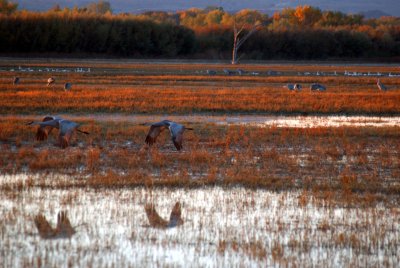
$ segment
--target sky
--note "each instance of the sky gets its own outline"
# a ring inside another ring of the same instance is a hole
[[[318,7],[323,10],[334,10],[341,11],[345,13],[359,13],[374,10],[378,10],[389,15],[396,16],[400,16],[400,0],[382,0],[378,1],[374,0],[287,0],[280,0],[276,1],[270,0],[249,0],[245,1],[241,0],[154,0],[107,0],[111,3],[114,13],[128,12],[137,13],[150,10],[155,10],[174,11],[187,9],[193,7],[204,8],[208,6],[221,6],[228,11],[235,11],[246,8],[255,9],[259,10],[265,13],[271,14],[275,11],[278,11],[285,7],[294,7],[307,4]],[[12,0],[18,3],[20,8],[32,10],[46,10],[57,4],[63,7],[83,6],[91,2],[97,2],[97,0]]]

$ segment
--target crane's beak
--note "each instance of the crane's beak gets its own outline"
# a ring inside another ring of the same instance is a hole
[[[33,124],[34,121],[29,121],[31,122],[26,123],[26,125],[30,125]]]

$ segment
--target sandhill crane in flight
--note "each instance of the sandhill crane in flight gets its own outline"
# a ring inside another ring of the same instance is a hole
[[[67,212],[62,211],[58,213],[57,218],[57,223],[56,228],[52,228],[48,221],[46,219],[42,214],[35,216],[34,221],[35,224],[38,230],[40,237],[44,239],[70,238],[71,237],[77,232],[75,230],[72,226],[67,216]]]
[[[326,87],[322,85],[317,83],[314,83],[310,85],[310,90],[313,91],[317,90],[318,91],[325,91],[326,89]]]
[[[49,77],[51,78],[48,78],[47,82],[47,86],[49,86],[55,82],[55,79],[53,77]]]
[[[13,81],[13,85],[15,85],[19,84],[20,80],[20,78],[18,77],[14,77]]]
[[[150,146],[155,143],[156,139],[162,131],[168,128],[170,132],[172,140],[175,146],[178,151],[182,149],[183,135],[184,131],[187,130],[193,130],[193,128],[187,128],[184,126],[180,124],[167,120],[163,120],[163,121],[155,123],[150,126],[150,129],[146,137],[145,142]]]
[[[387,89],[387,87],[383,84],[381,83],[379,78],[378,77],[377,83],[378,89],[382,91],[386,91]]]
[[[57,128],[59,129],[59,132],[58,139],[60,147],[64,149],[64,148],[68,147],[72,136],[75,131],[86,134],[90,134],[77,128],[81,125],[80,124],[67,120],[57,118],[55,119],[42,122],[31,122],[27,124],[30,125],[37,125],[41,126],[38,128],[44,128],[48,127]]]
[[[46,140],[53,129],[54,128],[60,129],[58,124],[55,124],[55,126],[45,126],[39,125],[38,130],[37,128],[36,139],[38,141],[42,141]],[[56,121],[62,120],[62,118],[55,116],[45,116],[42,121],[43,122],[54,120],[58,120]],[[27,124],[30,125],[34,122],[31,122]]]
[[[184,223],[182,218],[181,217],[181,206],[180,202],[176,202],[171,212],[169,221],[165,220],[161,217],[159,215],[155,209],[155,208],[154,204],[146,204],[145,206],[145,210],[150,226],[154,228],[164,228],[162,229],[176,227],[181,225]]]
[[[68,82],[64,84],[64,90],[67,91],[71,90],[72,86],[72,84]]]

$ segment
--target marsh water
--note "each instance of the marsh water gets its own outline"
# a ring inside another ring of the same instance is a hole
[[[250,125],[264,127],[270,127],[268,126],[279,127],[309,128],[316,127],[339,127],[343,126],[350,127],[387,127],[400,126],[400,116],[346,116],[342,115],[300,116],[258,115],[221,115],[203,114],[181,115],[157,114],[153,115],[131,114],[89,114],[85,115],[63,114],[58,114],[63,118],[74,120],[90,120],[104,122],[114,121],[117,122],[126,122],[134,124],[152,123],[167,119],[178,122],[202,124]],[[0,115],[0,119],[9,119],[14,118],[30,120],[41,120],[43,115]]]
[[[60,174],[32,174],[0,175],[0,258],[4,267],[183,267],[235,267],[290,266],[348,267],[355,266],[395,267],[400,261],[400,209],[381,203],[367,207],[335,206],[299,191],[288,191],[276,192],[264,189],[248,189],[241,187],[206,187],[194,189],[176,188],[118,188],[54,187],[59,182],[86,179]],[[400,125],[400,117],[346,116],[201,115],[138,115],[118,114],[60,115],[71,120],[91,120],[99,122],[117,121],[135,125],[167,119],[188,124],[252,125],[262,127],[293,127],[298,128],[327,127],[391,127]],[[41,239],[34,222],[35,215],[43,214],[52,226],[56,226],[59,211],[67,211],[69,219],[78,232],[67,239]],[[152,203],[163,218],[167,220],[172,207],[176,201],[181,202],[184,225],[166,230],[151,228],[144,210],[145,204]],[[2,115],[0,119],[40,120],[43,115]]]
[[[293,265],[334,267],[355,266],[380,266],[393,267],[400,262],[400,212],[398,208],[388,209],[381,206],[362,208],[351,208],[336,207],[297,192],[277,192],[240,188],[208,187],[197,189],[138,188],[126,189],[92,189],[88,188],[52,189],[51,181],[74,179],[63,175],[47,175],[49,188],[27,187],[26,181],[39,178],[34,175],[0,175],[0,186],[9,185],[9,190],[1,190],[0,217],[0,234],[1,240],[0,255],[3,267],[133,267],[141,266],[156,267],[244,267]],[[56,225],[58,211],[65,211],[77,232],[69,239],[42,239],[39,235],[33,220],[39,213],[43,214],[52,226]],[[152,203],[162,217],[167,219],[173,205],[177,201],[182,203],[183,226],[164,230],[149,227],[144,208],[145,204]]]

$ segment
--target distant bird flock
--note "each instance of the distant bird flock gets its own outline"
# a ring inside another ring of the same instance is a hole
[[[338,71],[328,72],[319,71],[313,72],[296,72],[297,76],[356,76],[354,77],[363,76],[378,77],[377,86],[379,91],[387,91],[388,89],[379,79],[379,77],[400,77],[400,73],[363,72],[354,72],[345,70],[344,72],[336,72]],[[249,75],[254,76],[264,75],[268,76],[289,75],[293,75],[293,72],[286,72],[270,70],[264,72],[252,71],[247,71],[239,68],[235,70],[225,68],[221,70],[215,70],[209,69],[205,70],[205,73],[210,76],[223,75],[232,76],[236,75],[241,76]],[[91,73],[91,67],[62,68],[38,67],[23,67],[19,66],[16,68],[12,68],[7,71],[14,72],[40,72],[63,73],[75,72],[80,73]],[[316,83],[313,83],[309,85],[310,91],[327,91],[327,86]],[[291,91],[302,91],[302,85],[297,83],[289,83],[282,87],[284,87]],[[72,82],[65,82],[63,87],[64,91],[72,91]],[[56,79],[50,76],[47,80],[47,86],[51,86],[56,83]],[[18,85],[22,83],[21,77],[13,77],[13,85]],[[198,73],[204,73],[204,71],[199,71]]]

